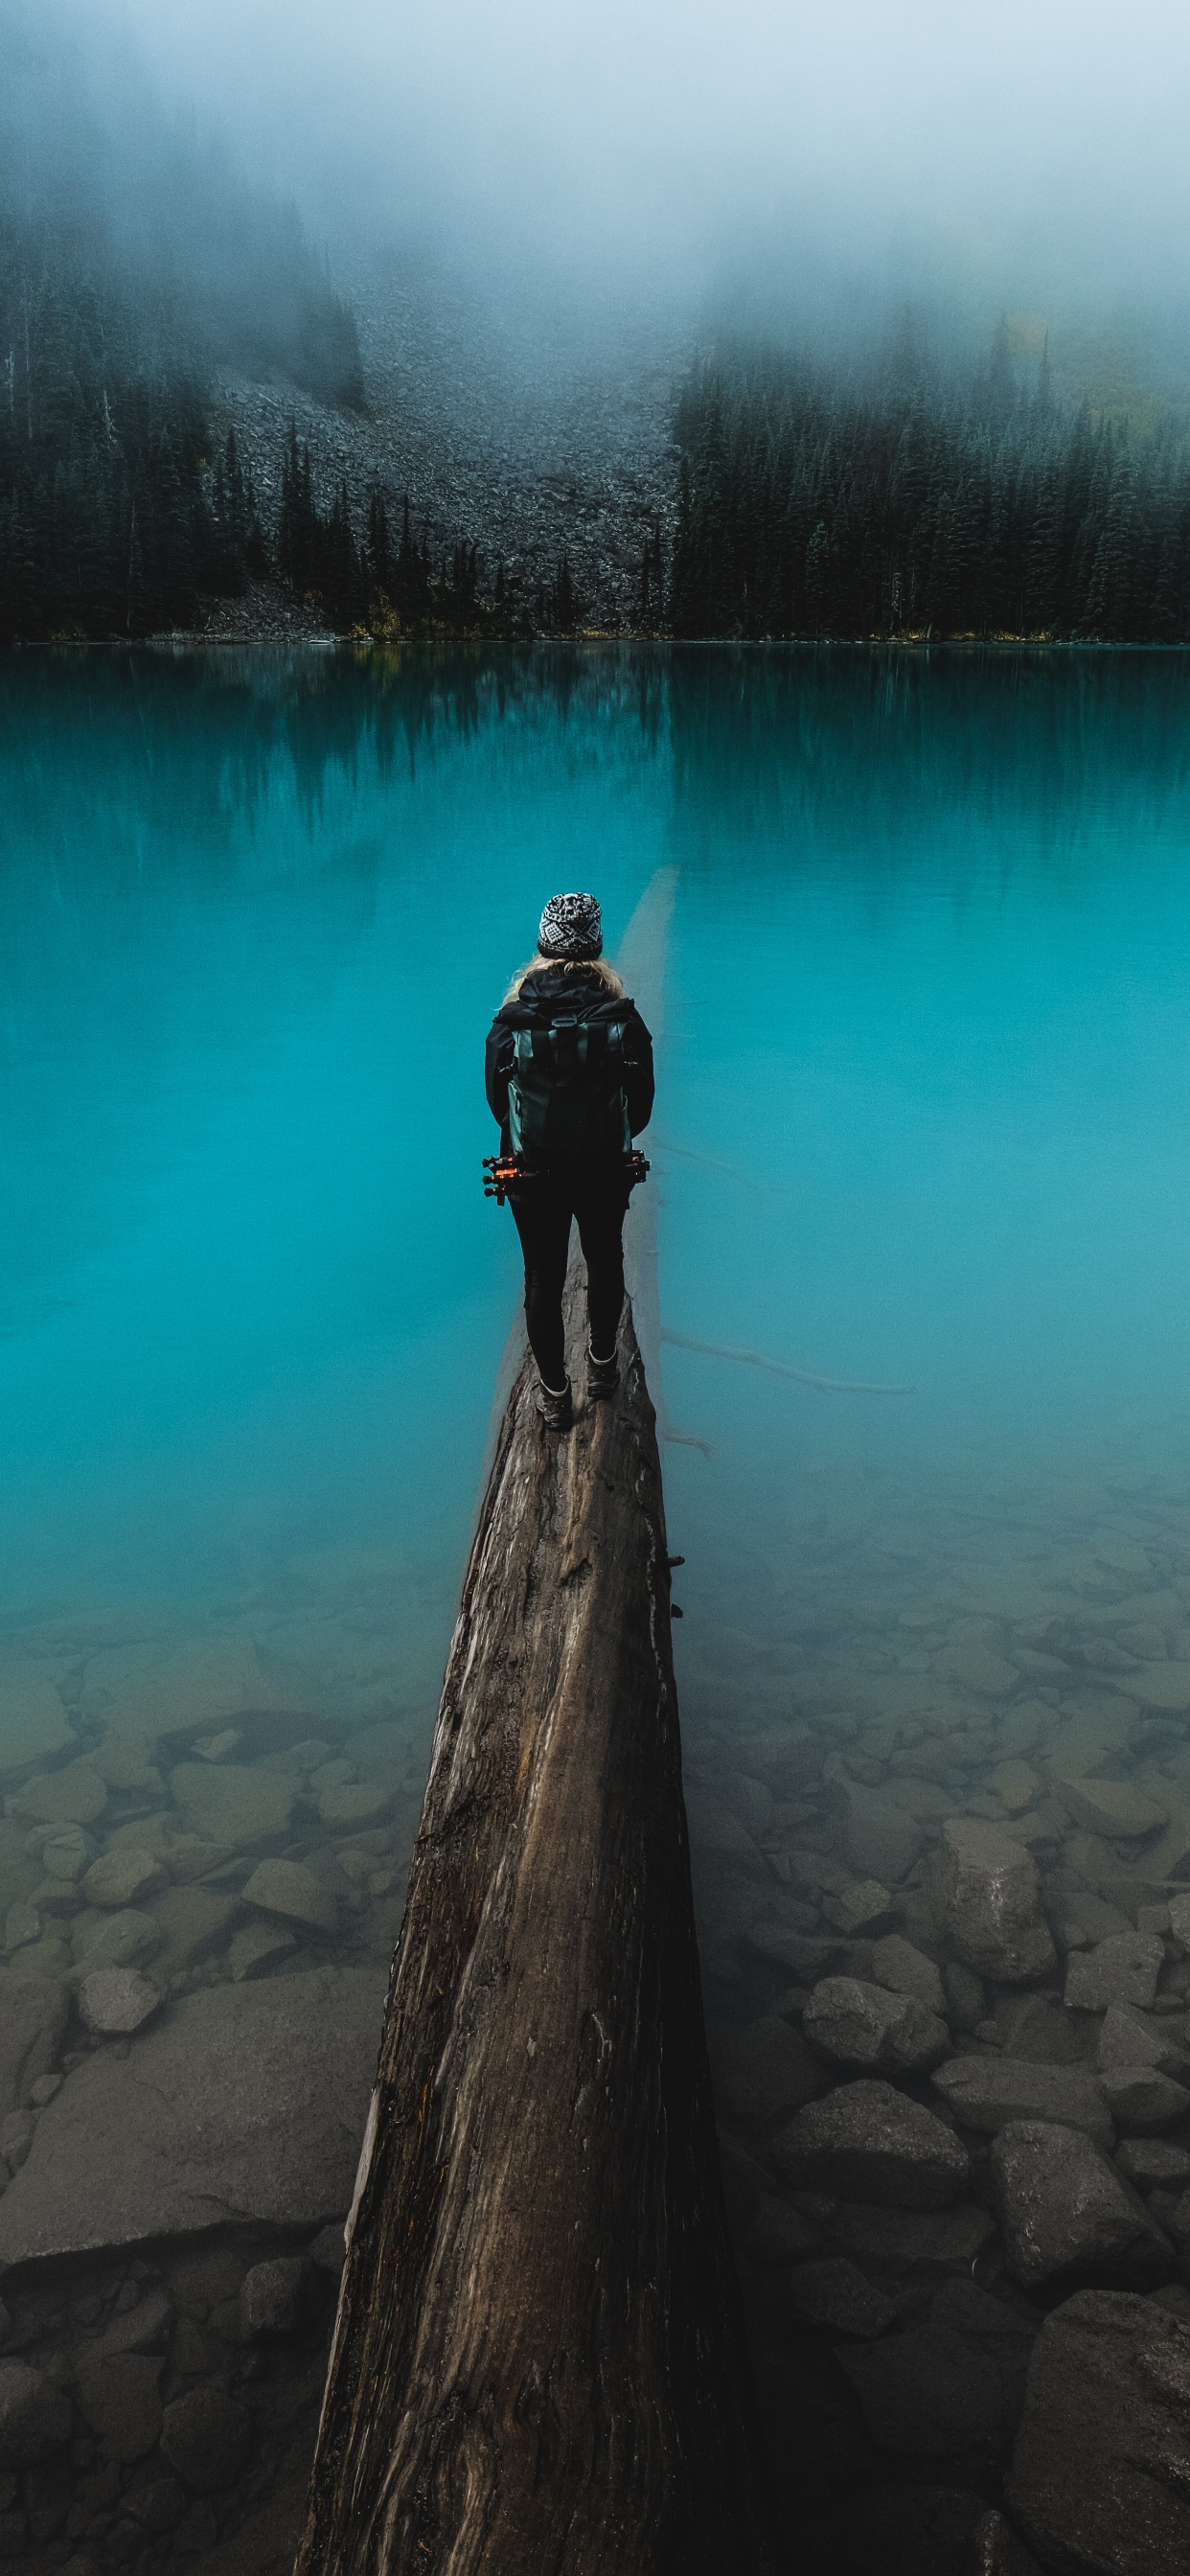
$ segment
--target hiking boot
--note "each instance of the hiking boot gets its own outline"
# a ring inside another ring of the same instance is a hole
[[[597,1359],[588,1342],[586,1387],[589,1399],[596,1399],[612,1395],[619,1383],[618,1361],[615,1351],[605,1360]]]
[[[570,1429],[573,1419],[571,1388],[568,1380],[561,1391],[550,1390],[539,1377],[535,1398],[538,1411],[547,1428],[560,1432]]]

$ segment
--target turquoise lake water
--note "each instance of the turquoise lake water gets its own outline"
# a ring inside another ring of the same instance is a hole
[[[1172,655],[596,647],[444,653],[72,652],[11,656],[0,671],[2,1191],[3,1622],[13,1656],[55,1637],[64,1656],[151,1630],[243,1639],[319,1692],[329,1721],[399,1713],[429,1729],[519,1273],[512,1224],[482,1198],[478,1163],[494,1142],[480,1080],[485,1027],[552,891],[590,885],[602,898],[610,953],[658,868],[677,869],[653,1153],[663,1321],[672,1333],[895,1394],[826,1392],[737,1361],[667,1348],[663,1388],[670,1537],[686,1557],[679,1673],[692,1727],[745,1720],[795,1668],[810,1604],[892,1585],[911,1628],[945,1592],[949,1613],[1028,1615],[1040,1580],[1107,1515],[1181,1506],[1189,1415],[1190,663]]]

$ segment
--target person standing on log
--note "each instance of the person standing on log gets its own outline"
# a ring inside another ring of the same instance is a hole
[[[541,914],[536,955],[516,974],[488,1035],[485,1068],[487,1102],[501,1130],[501,1156],[517,1163],[517,1176],[507,1191],[523,1249],[528,1338],[539,1371],[537,1406],[548,1427],[565,1431],[572,1422],[572,1393],[566,1367],[562,1306],[572,1220],[577,1220],[588,1280],[587,1394],[608,1397],[618,1384],[617,1334],[624,1297],[622,1230],[632,1184],[626,1166],[633,1138],[648,1124],[655,1098],[651,1036],[619,978],[602,957],[601,907],[590,893],[553,896]]]

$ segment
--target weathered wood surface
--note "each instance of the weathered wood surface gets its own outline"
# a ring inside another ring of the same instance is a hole
[[[756,2576],[771,2566],[759,2444],[753,2428],[715,2150],[691,1898],[670,1633],[670,1583],[653,1411],[626,1309],[617,1400],[582,1410],[569,1436],[546,1434],[532,1404],[532,1368],[522,1368],[505,1411],[451,1650],[406,1915],[394,1968],[298,2569],[302,2575],[611,2576]],[[575,1342],[577,1271],[568,1298]]]

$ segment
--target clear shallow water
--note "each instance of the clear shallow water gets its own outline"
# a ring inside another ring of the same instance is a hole
[[[613,951],[659,871],[674,872],[650,1202],[658,1210],[661,1319],[671,1335],[890,1394],[836,1392],[671,1340],[658,1381],[671,1542],[685,1556],[677,1646],[710,2030],[758,2383],[794,2530],[817,2517],[831,2565],[952,2571],[923,2541],[943,2482],[958,2528],[992,2498],[1016,2417],[996,2415],[942,2449],[917,2344],[887,2346],[919,2397],[910,2457],[895,2460],[826,2353],[831,2317],[795,2303],[770,2150],[805,2081],[801,1976],[876,1970],[867,1932],[892,1925],[938,1950],[921,1873],[946,1816],[996,1818],[1034,1853],[1058,1952],[1087,1950],[1190,1881],[1190,1535],[1186,1015],[1190,991],[1190,663],[1167,655],[881,654],[764,648],[415,654],[27,654],[0,668],[0,1183],[7,1220],[0,1277],[0,1904],[7,1969],[57,1978],[106,1958],[142,1963],[169,1998],[332,1962],[382,1977],[398,1921],[437,1693],[518,1275],[513,1226],[481,1196],[483,1033],[550,890],[594,885]],[[1045,2058],[1061,2013],[970,1977],[945,1991],[951,2046]],[[863,2259],[899,2329],[968,2287],[970,2245],[915,2268],[880,2242]],[[184,2319],[228,2300],[251,2252],[219,2247],[211,2280],[171,2254],[165,2275]],[[958,2213],[988,2281],[1030,2333],[1040,2321],[974,2203]],[[68,2333],[52,2283],[16,2328],[38,2367]],[[314,2322],[293,2441],[299,2497],[321,2380]],[[1185,2017],[1190,1965],[1170,1941],[1155,2007]],[[83,1871],[125,1855],[134,1899],[113,1911]],[[115,2272],[73,2306],[69,2333],[138,2287]],[[70,2022],[61,2118],[69,2124],[81,2032]],[[256,1877],[282,1846],[306,1892]],[[840,2497],[878,2516],[845,2532]],[[190,2384],[183,2342],[166,2393]]]

